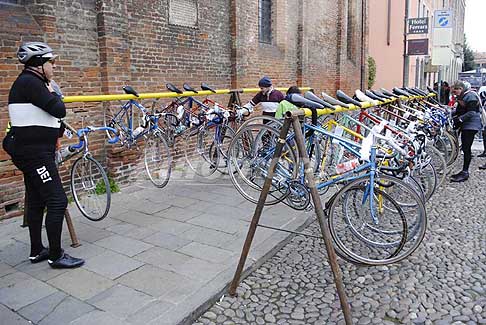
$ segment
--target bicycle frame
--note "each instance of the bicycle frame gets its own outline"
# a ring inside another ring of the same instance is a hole
[[[123,120],[123,116],[127,116],[127,120],[128,126],[124,127],[125,131],[129,137],[130,142],[136,142],[140,138],[158,128],[158,124],[159,116],[156,114],[150,114],[145,107],[136,101],[131,99],[123,105],[118,113],[116,113],[112,120]],[[133,124],[133,106],[137,107],[143,114],[144,119],[146,119],[145,122],[150,124],[150,128],[144,128],[144,131],[134,137],[133,132],[134,131]]]

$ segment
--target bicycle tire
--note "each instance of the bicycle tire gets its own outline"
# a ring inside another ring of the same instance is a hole
[[[377,223],[371,227],[368,220],[370,211],[367,211],[368,204],[368,199],[365,199],[367,190],[367,186],[362,183],[362,179],[347,185],[334,196],[329,211],[329,227],[333,241],[341,253],[345,255],[354,261],[368,265],[386,265],[396,262],[396,258],[406,242],[407,236],[407,221],[405,215],[397,203],[385,193],[375,188],[376,195],[372,195],[374,200],[377,196],[382,200],[387,200],[389,205],[393,205],[397,213],[390,214],[386,216],[379,214],[380,228]],[[346,199],[346,203],[351,203],[355,206],[348,207],[341,204],[341,199]],[[357,214],[352,217],[350,216],[351,210]],[[341,218],[344,223],[343,227],[340,226]],[[342,208],[342,214],[337,210]],[[357,203],[364,200],[364,204]],[[375,237],[376,234],[378,238],[371,238],[371,236]],[[367,196],[371,199],[371,194]],[[379,205],[377,201],[375,207]],[[363,195],[363,198],[357,197]]]
[[[208,177],[215,173],[220,163],[220,159],[221,155],[219,150],[215,150],[211,151],[210,149],[214,141],[214,134],[213,132],[214,128],[209,128],[205,125],[197,129],[188,131],[184,139],[184,153],[186,162],[193,172],[202,177]]]
[[[257,203],[272,159],[275,146],[279,137],[279,130],[265,124],[249,124],[239,129],[229,146],[228,155],[228,169],[231,181],[237,190],[244,198],[253,203]],[[288,182],[294,180],[297,175],[297,160],[293,151],[287,142],[277,163],[271,186],[266,200],[264,205],[273,205],[285,199],[288,194]]]
[[[73,164],[71,168],[71,190],[75,203],[83,216],[92,221],[99,221],[105,218],[109,212],[111,201],[111,193],[109,180],[103,168],[99,162],[92,157],[86,155],[78,158]],[[98,203],[91,205],[90,203],[90,199]],[[87,193],[81,192],[81,188],[88,192]]]
[[[419,247],[425,236],[428,220],[424,201],[414,188],[406,181],[392,176],[381,174],[376,174],[375,180],[375,185],[398,204],[401,210],[405,214],[407,221],[407,241],[400,251],[398,256],[403,256],[403,258],[410,255]],[[390,205],[382,204],[383,209],[395,214],[399,211],[394,209],[394,205]],[[363,182],[369,182],[369,178],[362,178],[354,181],[346,186]],[[381,187],[386,183],[387,187]]]
[[[444,156],[440,150],[436,148],[435,144],[433,145],[427,145],[426,147],[426,151],[428,155],[432,158],[431,162],[433,165],[435,169],[438,179],[437,187],[441,187],[444,182],[447,174],[447,161]]]
[[[150,134],[145,141],[144,154],[144,164],[147,175],[154,186],[161,188],[165,187],[169,181],[171,173],[172,163],[172,157],[166,140],[161,131],[157,130]]]

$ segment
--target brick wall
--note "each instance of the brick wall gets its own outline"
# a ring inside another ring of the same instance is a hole
[[[184,81],[197,88],[202,81],[219,88],[255,87],[262,75],[269,75],[277,86],[310,85],[320,92],[324,90],[333,94],[338,87],[348,92],[360,86],[361,42],[354,42],[356,57],[350,58],[347,51],[347,0],[329,1],[274,0],[272,12],[272,44],[263,44],[258,42],[258,1],[214,0],[172,0],[168,1],[142,0],[117,1],[113,0],[73,0],[26,1],[24,6],[0,4],[0,106],[0,137],[3,138],[8,116],[6,108],[9,88],[22,68],[16,61],[15,52],[21,42],[31,40],[46,40],[60,57],[54,76],[66,95],[109,93],[121,93],[122,85],[129,84],[140,92],[165,91],[165,84],[170,81],[180,87]],[[103,133],[90,137],[90,147],[97,157],[109,170],[111,175],[121,181],[129,181],[130,175],[140,162],[140,150],[126,150],[106,145]],[[13,215],[23,200],[22,176],[9,161],[8,156],[0,148],[0,218],[6,215],[6,206]],[[114,103],[69,103],[68,121],[76,127],[89,124],[102,125],[104,111],[119,104]],[[198,7],[197,15],[191,15],[185,23],[179,10],[186,5]],[[61,175],[66,179],[70,164],[61,167]],[[353,30],[361,34],[361,25],[357,22]],[[218,95],[217,102],[226,103],[228,99]],[[182,155],[180,148],[173,152],[177,157]],[[250,99],[251,95],[242,95],[243,102]],[[169,102],[161,99],[160,105]],[[63,139],[64,145],[71,140]]]

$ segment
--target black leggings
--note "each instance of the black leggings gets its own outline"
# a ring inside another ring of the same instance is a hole
[[[49,259],[54,260],[59,258],[62,254],[61,243],[61,237],[63,221],[68,202],[55,163],[53,150],[44,148],[30,148],[31,150],[22,149],[24,153],[14,154],[13,159],[14,164],[23,172],[26,192],[26,217],[29,229],[31,245],[31,256],[37,255],[43,248],[41,233],[44,210],[47,208],[45,224],[49,243]]]
[[[461,133],[461,147],[464,154],[463,169],[463,171],[468,171],[471,160],[472,155],[471,152],[471,148],[474,140],[475,134],[478,132],[475,130],[462,130]]]

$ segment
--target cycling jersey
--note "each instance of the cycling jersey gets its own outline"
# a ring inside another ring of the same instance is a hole
[[[275,113],[277,109],[279,103],[284,99],[284,95],[279,91],[275,89],[271,89],[267,94],[263,94],[261,91],[255,95],[249,103],[252,107],[256,106],[259,102],[261,104],[263,112]]]
[[[60,97],[56,94],[49,91],[42,77],[34,71],[28,70],[24,70],[15,81],[10,91],[8,103],[9,115],[13,133],[15,134],[15,141],[16,145],[32,145],[39,144],[49,146],[55,146],[59,134],[60,124],[59,119],[65,117],[66,113],[66,108]]]

